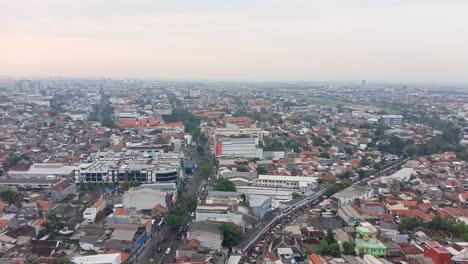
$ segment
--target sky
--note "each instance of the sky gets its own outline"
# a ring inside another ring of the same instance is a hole
[[[264,80],[349,80],[468,81],[468,1],[462,0],[211,0],[0,0],[0,76],[83,77]]]

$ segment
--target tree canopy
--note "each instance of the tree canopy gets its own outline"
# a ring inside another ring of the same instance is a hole
[[[213,186],[215,191],[234,192],[238,191],[237,190],[235,185],[229,180],[223,177],[220,177],[215,181]]]
[[[220,225],[219,229],[223,234],[223,240],[222,244],[226,247],[230,247],[238,245],[241,241],[241,230],[235,225],[231,223],[224,223]]]

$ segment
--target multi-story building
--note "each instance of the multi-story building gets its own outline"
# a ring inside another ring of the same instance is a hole
[[[162,161],[149,163],[148,160],[140,159],[142,160],[131,160],[122,162],[121,160],[101,161],[95,161],[91,163],[81,164],[75,175],[75,180],[77,183],[82,182],[110,182],[137,181],[143,183],[166,182],[172,182],[178,179],[180,171],[180,162],[166,162]]]
[[[259,175],[255,181],[254,180],[254,185],[258,186],[269,187],[289,188],[293,189],[297,189],[302,192],[306,192],[317,187],[317,177],[299,176],[291,176],[269,175]]]
[[[383,257],[387,256],[386,255],[386,246],[376,238],[375,237],[371,237],[365,236],[361,238],[358,234],[355,240],[355,251],[356,255],[365,254],[370,254],[374,256]]]
[[[263,158],[263,150],[257,147],[259,142],[258,136],[254,135],[235,135],[228,136],[216,135],[214,143],[215,145],[215,151],[216,157],[230,156],[234,157],[255,158]]]
[[[450,264],[452,256],[449,250],[438,243],[439,242],[429,241],[431,242],[426,242],[423,247],[424,249],[424,256],[427,257],[431,258],[434,263],[435,264]]]
[[[403,120],[403,116],[401,115],[382,115],[380,119],[380,123],[386,126],[390,126],[391,127],[402,124]]]

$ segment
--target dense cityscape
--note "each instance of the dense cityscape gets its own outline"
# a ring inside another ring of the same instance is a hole
[[[135,79],[96,79],[42,78],[38,79],[2,79],[0,86],[0,263],[113,264],[121,263],[234,264],[305,264],[468,263],[468,93],[465,86],[410,83],[346,82],[273,82],[159,81]]]

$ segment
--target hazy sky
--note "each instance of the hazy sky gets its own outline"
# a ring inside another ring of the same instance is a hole
[[[6,0],[0,0],[0,75],[29,76],[134,77],[217,79],[310,80],[413,80],[468,81],[468,0],[235,0]]]

